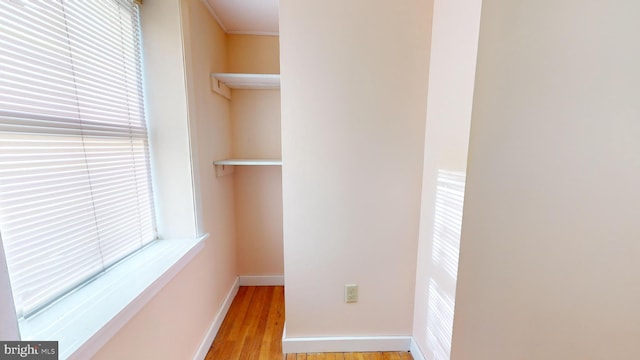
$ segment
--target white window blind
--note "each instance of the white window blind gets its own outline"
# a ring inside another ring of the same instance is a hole
[[[18,317],[28,316],[85,282],[156,238],[149,165],[147,131],[144,112],[138,8],[130,0],[60,0],[54,1],[0,0],[0,234],[3,243]]]

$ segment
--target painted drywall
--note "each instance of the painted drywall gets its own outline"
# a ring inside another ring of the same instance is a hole
[[[236,35],[230,34],[227,35],[228,53],[228,71],[234,73],[239,73],[280,74],[279,48],[279,36]]]
[[[237,254],[238,272],[240,276],[257,275],[280,275],[284,274],[282,219],[282,191],[281,168],[276,166],[260,167],[243,167],[237,166],[234,174]],[[232,90],[231,111],[233,158],[266,158],[281,159],[280,98],[280,90]],[[261,58],[252,56],[253,62],[260,62]],[[243,54],[249,55],[251,49],[244,49]],[[241,37],[237,35],[233,38]]]
[[[449,359],[450,355],[457,268],[460,236],[460,224],[462,220],[462,194],[452,190],[464,185],[466,169],[479,28],[481,0],[435,0],[433,11],[425,143],[424,154],[420,229],[414,312],[413,336],[426,359]]]
[[[235,188],[237,251],[238,274],[242,276],[265,275],[284,275],[282,208],[282,183],[281,168],[277,166],[245,166],[243,167],[236,167],[234,175],[235,179]]]
[[[141,8],[141,22],[145,59],[145,111],[150,122],[149,133],[153,186],[158,234],[161,239],[195,238],[197,234],[197,224],[195,211],[194,187],[192,179],[191,149],[189,135],[189,124],[187,118],[187,95],[185,86],[184,59],[182,53],[182,39],[179,30],[179,0],[153,2]]]
[[[241,158],[273,158],[277,159],[281,157],[281,132],[280,121],[281,117],[280,104],[280,90],[232,90],[232,99],[230,103],[230,110],[232,129],[233,156]]]
[[[236,277],[234,231],[233,178],[216,178],[211,161],[215,158],[223,158],[231,155],[231,128],[228,102],[210,90],[209,73],[226,71],[226,37],[201,1],[197,0],[145,1],[142,12],[142,22],[158,21],[169,36],[164,39],[165,50],[183,56],[183,42],[186,68],[174,66],[166,67],[161,75],[156,73],[149,74],[161,80],[173,72],[185,72],[189,105],[189,127],[191,131],[191,150],[197,157],[194,166],[198,179],[194,182],[201,201],[201,229],[211,234],[201,253],[189,264],[164,288],[96,354],[95,359],[192,359]],[[180,117],[173,118],[174,122],[186,122],[185,106],[181,106]]]
[[[282,232],[282,198],[281,167],[236,167],[234,174],[238,273],[243,276],[258,275],[282,275],[284,271]],[[281,158],[280,97],[280,90],[232,90],[231,113],[233,158]],[[227,35],[227,43],[229,71],[237,73],[265,73],[276,74],[280,73],[279,50],[279,38],[275,36]]]
[[[640,31],[640,1],[561,1],[485,0],[482,5],[477,72],[473,106],[466,194],[453,337],[452,359],[523,359],[640,359],[640,289],[640,241],[640,187],[640,43],[636,40]]]
[[[280,13],[283,179],[283,195],[287,337],[330,336],[409,335],[412,331],[413,305],[425,130],[430,6],[429,0],[400,2],[356,0],[346,2],[338,0],[317,1],[280,0]],[[359,284],[359,303],[347,304],[343,301],[344,284]]]

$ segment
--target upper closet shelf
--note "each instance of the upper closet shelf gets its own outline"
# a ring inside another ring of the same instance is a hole
[[[262,166],[277,165],[282,165],[282,159],[226,159],[222,160],[214,161],[214,165],[250,165],[256,166],[264,165]]]
[[[230,93],[230,89],[280,89],[280,74],[250,74],[228,73],[211,73],[212,90],[229,99],[231,98]]]

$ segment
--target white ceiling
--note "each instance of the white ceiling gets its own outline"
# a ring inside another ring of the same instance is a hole
[[[279,23],[278,19],[279,5],[279,0],[201,0],[206,3],[216,19],[225,32],[233,34],[279,35]]]

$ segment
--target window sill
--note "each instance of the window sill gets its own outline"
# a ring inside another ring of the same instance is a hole
[[[137,254],[117,265],[95,280],[32,317],[19,322],[20,331],[22,340],[59,341],[60,359],[86,359],[91,357],[105,344],[188,263],[201,251],[208,234],[193,240],[159,240]]]

